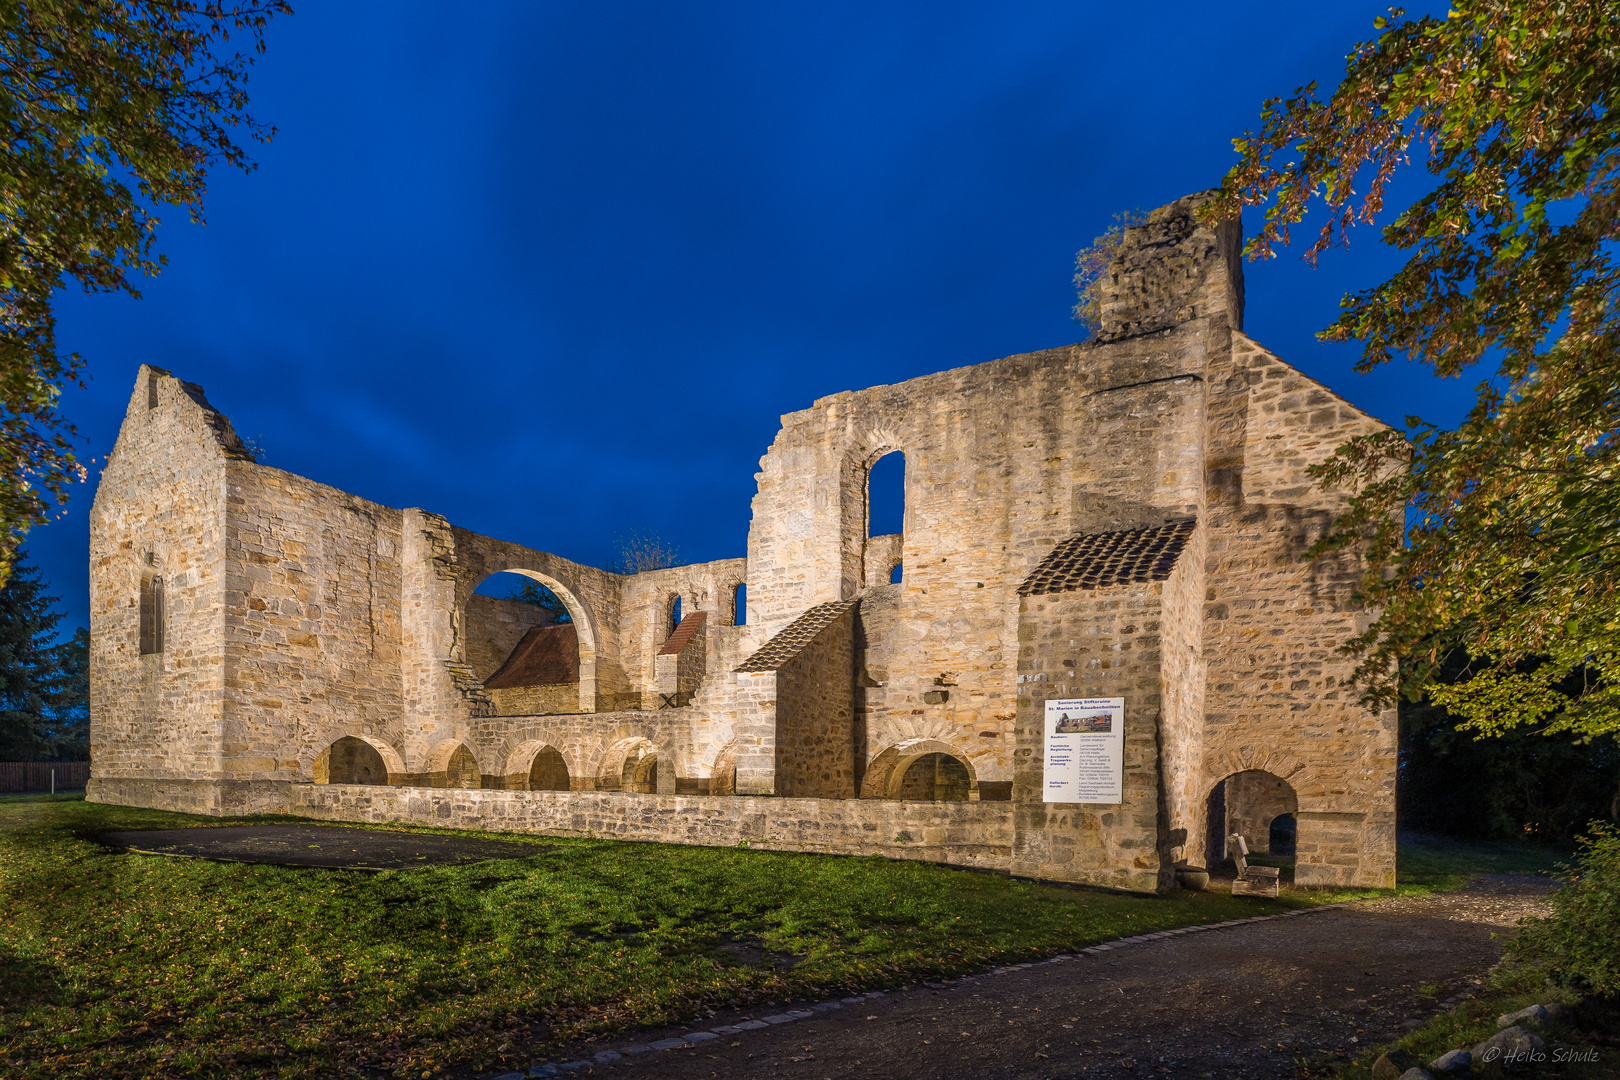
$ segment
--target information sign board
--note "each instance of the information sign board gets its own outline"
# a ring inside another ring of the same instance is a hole
[[[1045,702],[1045,752],[1043,774],[1043,802],[1118,804],[1123,801],[1124,698],[1119,698],[1053,699]]]

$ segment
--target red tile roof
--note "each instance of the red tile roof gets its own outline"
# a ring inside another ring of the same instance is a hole
[[[579,653],[576,627],[570,623],[530,628],[503,664],[484,684],[487,689],[496,689],[574,683],[579,682]]]
[[[660,655],[678,654],[701,627],[705,618],[705,612],[695,612],[684,617],[670,635],[659,651]]]

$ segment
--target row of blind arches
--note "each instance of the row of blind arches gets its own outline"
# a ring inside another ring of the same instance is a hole
[[[904,801],[967,801],[972,780],[965,764],[949,753],[928,753],[912,761],[889,796]],[[317,783],[386,786],[392,781],[379,750],[363,739],[348,735],[335,741],[322,756],[316,770]],[[638,740],[615,759],[609,772],[594,779],[595,790],[652,793],[658,791],[658,770],[661,756],[651,744]],[[570,791],[575,782],[560,751],[547,744],[534,753],[524,783],[512,784],[517,777],[488,778],[503,787],[523,787],[531,791]],[[412,778],[436,786],[455,788],[481,788],[487,783],[472,752],[463,744],[450,755],[442,776]],[[735,756],[724,752],[710,783],[710,795],[732,795],[736,789]]]

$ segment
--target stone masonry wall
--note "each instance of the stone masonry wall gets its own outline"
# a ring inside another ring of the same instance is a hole
[[[1021,625],[1018,767],[1013,790],[1017,827],[1012,871],[1023,876],[1096,884],[1140,891],[1168,889],[1174,879],[1167,843],[1161,833],[1159,729],[1162,712],[1163,597],[1185,565],[1179,562],[1170,580],[1026,597]],[[1124,785],[1122,804],[1106,805],[1043,803],[1044,709],[1047,698],[1120,697],[1125,701]]]
[[[225,639],[226,649],[225,778],[240,781],[287,783],[309,780],[316,757],[343,735],[375,737],[396,746],[402,741],[399,650],[400,512],[280,470],[242,460],[228,464]]]
[[[90,686],[92,775],[88,798],[144,806],[182,805],[200,812],[219,812],[225,750],[221,739],[225,684],[226,528],[224,504],[227,459],[249,456],[225,419],[209,407],[201,389],[144,364],[139,371],[115,448],[103,470],[90,517]],[[138,606],[143,577],[162,576],[166,611],[163,652],[140,655]]]
[[[1193,838],[1206,835],[1203,799],[1214,785],[1233,773],[1257,768],[1281,777],[1295,790],[1302,815],[1295,880],[1304,885],[1394,885],[1394,792],[1397,733],[1394,711],[1379,715],[1361,708],[1347,679],[1355,663],[1335,650],[1375,617],[1352,599],[1361,568],[1354,555],[1307,561],[1305,552],[1343,506],[1344,494],[1317,489],[1303,471],[1352,436],[1377,430],[1383,425],[1283,363],[1242,334],[1235,334],[1226,362],[1210,371],[1211,423],[1205,524],[1208,529],[1203,651],[1208,667],[1201,786],[1186,808]],[[1349,847],[1312,835],[1319,821],[1334,821],[1331,832]],[[1355,831],[1344,828],[1345,814],[1359,822]],[[1303,820],[1305,811],[1336,816]]]
[[[745,841],[753,848],[917,859],[990,870],[1007,870],[1012,837],[1012,807],[1006,803],[952,802],[937,803],[662,795],[638,793],[466,790],[310,784],[292,789],[291,813],[320,820],[413,824],[569,836],[734,847]]]
[[[777,703],[776,794],[791,798],[847,799],[856,797],[854,750],[854,607],[839,615],[807,646],[776,671]]]

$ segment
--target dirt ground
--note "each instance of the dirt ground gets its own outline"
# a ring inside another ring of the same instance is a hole
[[[99,836],[101,842],[118,849],[144,853],[282,865],[373,870],[400,869],[430,865],[461,865],[496,858],[523,858],[546,850],[545,846],[507,841],[314,825],[257,825],[113,832]]]
[[[1438,1012],[1442,1002],[1466,994],[1500,954],[1492,934],[1512,927],[1523,915],[1543,913],[1550,884],[1545,878],[1486,876],[1458,893],[1371,903],[1124,946],[1108,952],[865,999],[808,1019],[716,1039],[691,1049],[648,1052],[590,1070],[590,1074],[648,1078],[779,1077],[789,1080],[854,1077],[915,1078],[1145,1078],[1151,1076],[1293,1078],[1296,1059],[1350,1054],[1399,1036],[1406,1022]],[[747,1013],[719,1014],[701,1027],[674,1028],[579,1048],[577,1058],[634,1041],[642,1043],[807,1006],[783,1002]]]

